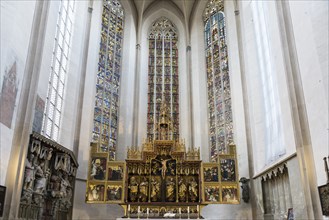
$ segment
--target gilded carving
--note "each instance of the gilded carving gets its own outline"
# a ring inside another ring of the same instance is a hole
[[[89,203],[119,203],[125,210],[125,216],[129,218],[148,217],[168,217],[173,216],[183,218],[195,218],[200,217],[200,211],[203,206],[209,204],[235,204],[240,202],[237,180],[238,179],[236,153],[234,145],[229,145],[229,154],[218,154],[216,158],[216,162],[210,163],[203,163],[200,159],[200,148],[186,148],[185,141],[180,139],[174,140],[171,139],[171,118],[164,103],[161,108],[159,119],[154,125],[160,129],[156,134],[154,139],[150,138],[144,141],[141,147],[133,146],[127,148],[127,158],[125,162],[121,161],[107,161],[107,153],[101,153],[93,151],[97,146],[91,146],[90,174],[88,181],[86,200]],[[98,169],[107,171],[104,178],[95,178]],[[103,199],[103,185],[106,185],[106,199]]]

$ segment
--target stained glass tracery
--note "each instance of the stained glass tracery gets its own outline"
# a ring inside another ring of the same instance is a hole
[[[212,162],[216,162],[218,154],[224,154],[228,152],[228,145],[233,142],[233,125],[232,116],[231,99],[230,78],[228,64],[228,59],[226,39],[226,35],[225,18],[223,2],[222,0],[210,0],[208,3],[203,15],[205,26],[206,69],[208,93],[208,103],[209,113],[208,117],[209,123],[210,158]]]
[[[169,135],[169,139],[176,140],[179,138],[179,100],[178,55],[178,37],[176,28],[169,19],[162,17],[152,24],[148,37],[149,43],[149,58],[148,81],[148,105],[147,128],[147,135],[148,139],[153,140],[159,138],[159,133],[155,124],[158,122],[160,109],[162,102],[168,105],[172,119],[173,125],[172,131]]]
[[[124,12],[119,0],[103,0],[103,6],[100,47],[99,54],[99,59],[96,86],[96,91],[92,137],[93,142],[97,142],[99,144],[98,152],[109,152],[109,160],[115,160],[115,154],[117,146],[117,138],[119,106],[119,94],[121,70],[121,56],[123,33],[123,28]]]

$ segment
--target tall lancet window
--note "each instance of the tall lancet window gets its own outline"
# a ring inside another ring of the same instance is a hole
[[[63,104],[64,100],[64,92],[67,74],[68,74],[68,64],[71,45],[72,32],[74,11],[75,7],[75,0],[60,0],[59,13],[57,19],[56,33],[52,58],[49,81],[47,97],[46,103],[46,107],[44,113],[42,132],[44,135],[56,141],[58,140],[61,121],[62,109]]]
[[[209,111],[208,115],[209,125],[210,158],[213,162],[217,160],[217,155],[220,154],[228,153],[228,146],[233,140],[233,125],[232,120],[231,97],[230,80],[228,64],[228,57],[226,39],[226,33],[225,18],[223,0],[210,0],[207,5],[203,14],[205,38],[206,69],[208,90],[208,105]]]
[[[160,109],[163,102],[168,108],[169,115],[172,119],[172,124],[167,139],[176,140],[179,138],[179,89],[178,66],[178,39],[177,30],[173,24],[169,19],[162,17],[152,24],[149,35],[149,49],[148,96],[148,106],[147,129],[147,136],[150,140],[159,139],[160,137],[159,129],[157,125],[159,121]]]
[[[115,154],[117,146],[118,119],[119,101],[119,93],[121,69],[121,56],[123,33],[124,10],[118,0],[104,0],[103,5],[100,48],[99,55],[98,68],[96,86],[96,95],[95,100],[93,133],[92,137],[93,141],[98,143],[98,152],[109,152],[109,160],[115,160]]]

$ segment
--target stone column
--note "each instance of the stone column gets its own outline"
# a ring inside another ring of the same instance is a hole
[[[313,149],[308,121],[303,88],[296,47],[293,27],[291,18],[289,1],[277,1],[276,4],[278,12],[279,23],[281,32],[281,40],[283,47],[283,52],[285,63],[286,75],[288,82],[288,90],[290,99],[294,132],[296,143],[297,158],[300,172],[301,185],[305,199],[307,216],[301,216],[304,214],[294,216],[298,218],[318,219],[322,218],[318,192],[317,187],[317,181],[316,172],[314,164]]]
[[[249,173],[250,177],[254,176],[254,168],[253,166],[254,162],[252,144],[252,138],[250,126],[249,102],[248,98],[247,81],[245,71],[244,49],[243,42],[243,34],[241,18],[239,9],[239,5],[242,4],[236,0],[234,2],[234,12],[236,16],[236,27],[238,43],[239,55],[240,71],[241,77],[241,81],[243,100],[244,112],[245,118],[245,122],[246,140],[249,164]],[[256,218],[257,208],[258,205],[256,201],[255,187],[254,180],[250,178],[250,190],[251,200],[252,214],[253,218]]]
[[[78,159],[79,153],[80,137],[81,125],[82,113],[84,94],[85,84],[85,80],[87,72],[87,63],[89,47],[90,34],[91,26],[91,22],[93,7],[93,0],[90,0],[89,3],[88,11],[85,28],[84,43],[83,48],[82,61],[82,65],[80,75],[79,89],[77,107],[75,127],[74,126],[75,131],[74,136],[73,151],[77,159]]]
[[[141,52],[141,48],[140,43],[137,43],[136,46],[136,60],[135,79],[135,90],[134,94],[133,115],[133,124],[132,141],[132,145],[134,146],[138,146],[138,129],[139,125],[138,121],[139,115],[139,105],[140,85],[140,70],[141,66],[140,62]]]
[[[44,41],[50,1],[36,1],[30,40],[27,57],[26,65],[24,71],[24,75],[22,83],[22,88],[18,107],[17,118],[15,122],[15,126],[9,162],[10,170],[7,174],[5,183],[7,187],[7,193],[5,201],[5,205],[3,219],[16,219],[18,215],[21,192],[23,184],[25,162],[27,155],[29,141],[29,137],[32,131],[33,119],[40,73],[40,69],[42,58]]]
[[[186,63],[187,69],[186,67],[187,79],[187,89],[188,99],[189,119],[190,123],[189,128],[189,135],[188,137],[190,141],[190,146],[191,148],[195,147],[194,144],[194,134],[193,136],[194,130],[193,109],[193,101],[192,78],[193,78],[191,75],[192,71],[191,70],[191,47],[189,44],[186,49]]]
[[[137,40],[136,41],[136,56],[135,61],[136,59],[135,66],[135,82],[134,87],[133,108],[133,112],[132,133],[132,145],[134,146],[138,146],[138,129],[139,125],[138,121],[139,115],[139,106],[140,100],[139,102],[140,88],[140,83],[141,57],[141,31],[142,27],[143,15],[140,11],[138,14],[138,21],[136,33]],[[144,3],[143,5],[142,9],[143,7],[144,9]]]

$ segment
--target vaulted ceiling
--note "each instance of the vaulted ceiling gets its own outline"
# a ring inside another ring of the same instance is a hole
[[[134,3],[137,10],[137,12],[139,16],[143,15],[146,10],[151,6],[154,4],[173,3],[182,13],[187,21],[189,20],[194,7],[198,1],[203,1],[201,0],[133,0]]]

